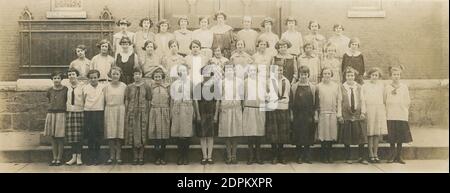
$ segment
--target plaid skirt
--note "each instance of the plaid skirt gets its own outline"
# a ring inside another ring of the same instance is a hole
[[[266,114],[266,136],[268,140],[268,142],[273,143],[281,143],[286,144],[290,143],[290,117],[289,110],[277,110],[273,111],[267,111]]]
[[[407,121],[393,120],[388,120],[387,123],[388,130],[387,141],[390,143],[408,143],[413,141],[412,136],[410,130],[409,124]]]
[[[148,139],[169,139],[170,137],[170,108],[168,107],[153,107],[150,109],[149,118],[148,135]]]
[[[65,137],[65,113],[47,113],[46,119],[45,123],[44,136],[47,136],[61,138]]]
[[[65,127],[66,131],[65,139],[67,143],[77,143],[82,142],[83,136],[84,116],[84,112],[67,112],[66,115],[66,125]]]

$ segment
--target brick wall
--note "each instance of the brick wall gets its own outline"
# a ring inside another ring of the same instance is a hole
[[[444,0],[422,1],[413,1],[397,0],[389,1],[383,0],[383,8],[386,13],[386,18],[350,18],[346,16],[352,0],[333,1],[329,0],[300,0],[291,2],[291,6],[284,8],[283,17],[294,14],[299,20],[299,29],[303,35],[307,33],[307,22],[312,19],[317,20],[322,26],[321,33],[328,37],[331,33],[331,28],[334,23],[342,23],[346,29],[345,33],[351,36],[358,36],[362,42],[361,48],[366,58],[367,67],[379,66],[385,69],[390,64],[401,63],[409,68],[404,75],[406,79],[425,79],[448,78],[448,1]],[[35,19],[45,19],[46,11],[50,10],[50,0],[17,0],[13,2],[6,0],[0,0],[2,5],[9,5],[0,7],[0,24],[1,28],[0,37],[0,80],[16,80],[18,76],[19,57],[18,48],[19,43],[18,36],[18,25],[17,21],[24,7],[28,6]],[[126,5],[120,0],[85,0],[84,9],[90,19],[97,18],[103,7],[107,4],[115,19],[128,16],[133,23],[130,31],[136,31],[138,27],[138,20],[144,16],[151,16],[153,20],[157,18],[157,0],[129,0]]]

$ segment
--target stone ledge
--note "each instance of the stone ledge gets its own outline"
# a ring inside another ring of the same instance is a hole
[[[16,81],[0,81],[0,91],[45,91],[52,86],[52,81],[49,79],[20,79]],[[407,84],[410,89],[449,89],[449,79],[406,79],[401,81]],[[68,79],[63,79],[62,84],[67,86],[70,85]],[[391,80],[382,80],[383,83],[388,84]],[[365,80],[366,82],[369,80]]]

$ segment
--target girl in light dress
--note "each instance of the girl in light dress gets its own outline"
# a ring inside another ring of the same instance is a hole
[[[341,79],[342,75],[341,70],[341,63],[340,59],[336,56],[337,50],[336,45],[332,43],[327,43],[327,44],[324,49],[324,53],[325,55],[321,62],[321,67],[326,67],[330,68],[333,72],[334,76],[332,78],[333,81],[339,84],[341,83]]]
[[[180,64],[175,67],[177,71],[177,78],[171,85],[171,115],[171,137],[176,138],[177,140],[178,152],[177,165],[189,165],[189,150],[190,140],[194,135],[195,124],[195,119],[201,119],[197,113],[198,106],[196,101],[193,100],[193,85],[188,73],[188,69],[185,64]],[[210,118],[208,121],[212,121]]]
[[[365,97],[366,113],[367,132],[368,138],[369,158],[369,162],[374,163],[379,163],[380,161],[378,157],[378,144],[380,139],[383,135],[387,135],[387,128],[386,111],[384,97],[384,84],[379,81],[381,77],[381,70],[378,68],[372,68],[367,72],[367,76],[371,79],[362,86],[363,93]]]
[[[135,33],[128,31],[128,28],[133,24],[125,18],[124,18],[117,20],[117,23],[116,23],[120,30],[120,31],[114,34],[113,37],[113,49],[114,55],[122,51],[122,47],[120,43],[121,39],[124,37],[128,37],[130,40],[130,46],[133,46],[132,43],[135,42]],[[107,74],[109,72],[108,70]]]
[[[316,21],[309,21],[308,26],[309,31],[310,33],[308,35],[304,36],[304,43],[308,43],[312,44],[313,48],[314,54],[320,58],[324,57],[323,56],[323,48],[326,42],[326,38],[318,32],[321,28],[320,24]]]
[[[155,44],[156,44],[158,48],[158,52],[157,53],[162,57],[168,54],[170,51],[168,44],[169,41],[175,39],[175,35],[169,32],[170,26],[170,25],[168,21],[169,20],[163,19],[157,23],[158,32],[155,36]]]
[[[236,77],[236,67],[233,65],[225,65],[224,73],[225,77],[222,82],[222,88],[221,99],[217,101],[216,110],[217,108],[219,113],[215,116],[215,120],[218,120],[219,125],[218,136],[224,138],[226,146],[226,164],[237,164],[237,147],[238,143],[237,138],[243,136],[242,120],[243,121],[242,113],[243,85],[243,81]]]
[[[155,165],[165,165],[166,163],[165,155],[166,147],[167,142],[170,137],[170,103],[171,99],[170,90],[170,84],[165,81],[166,75],[165,68],[159,67],[153,71],[152,76],[152,81],[150,85],[151,91],[150,110],[149,117],[148,136],[149,140],[153,140],[155,143]]]
[[[119,81],[122,72],[119,67],[113,67],[111,70],[109,75],[112,79],[111,83],[107,85],[104,89],[105,95],[105,121],[104,127],[105,139],[107,139],[109,143],[110,157],[105,164],[112,164],[115,160],[117,164],[122,164],[121,153],[122,140],[124,139],[125,131],[125,96],[126,84]]]
[[[189,25],[189,20],[187,16],[181,16],[180,18],[179,16],[178,22],[177,22],[181,29],[174,31],[175,38],[179,44],[179,52],[178,54],[184,57],[188,55],[190,52],[189,46],[191,42],[193,39],[193,32],[187,29],[187,28]]]
[[[168,78],[165,80],[170,83],[174,81],[178,78],[178,74],[177,70],[178,66],[185,63],[184,57],[179,53],[179,49],[180,45],[178,41],[176,40],[170,40],[168,44],[169,46],[170,52],[171,53],[163,57],[161,65],[168,70]]]
[[[389,158],[388,163],[396,162],[401,164],[405,164],[402,158],[402,143],[409,143],[413,141],[408,121],[409,119],[409,111],[411,99],[410,98],[408,86],[400,81],[402,73],[404,69],[402,66],[394,66],[389,68],[390,73],[392,81],[390,84],[386,85],[384,94],[385,94],[388,133],[387,140],[390,144],[391,157]],[[397,148],[394,146],[397,145]]]
[[[331,43],[335,45],[336,47],[336,56],[339,60],[341,63],[344,53],[346,53],[349,48],[348,46],[350,39],[351,38],[349,38],[343,34],[344,30],[344,27],[340,24],[336,24],[334,25],[333,26],[333,30],[334,34],[328,39],[328,43]]]
[[[145,52],[145,53],[141,58],[139,62],[140,68],[141,68],[143,72],[143,76],[147,83],[151,81],[151,75],[155,69],[156,70],[162,63],[163,65],[162,58],[157,52],[158,48],[159,48],[153,41],[149,40],[147,40],[142,48]]]
[[[252,22],[252,17],[248,16],[244,16],[242,21],[243,27],[244,28],[237,33],[237,38],[241,40],[244,40],[245,42],[246,47],[245,50],[248,54],[252,55],[256,53],[256,42],[259,35],[257,31],[256,31],[251,28]]]
[[[248,140],[248,159],[247,164],[252,164],[254,163],[263,164],[260,147],[262,138],[265,134],[265,113],[263,110],[263,105],[265,100],[266,84],[266,77],[264,73],[259,73],[258,69],[264,69],[266,67],[260,68],[256,65],[250,65],[248,68],[248,76],[244,83],[245,92],[243,104],[243,134]]]
[[[70,63],[69,68],[73,68],[77,70],[80,74],[78,77],[78,79],[82,80],[84,84],[86,81],[87,83],[87,73],[90,69],[90,62],[91,62],[86,56],[87,49],[85,45],[81,44],[77,46],[75,50],[76,53],[78,58],[73,61]]]
[[[115,58],[109,55],[109,54],[112,49],[111,43],[108,40],[104,39],[97,44],[97,47],[100,51],[100,53],[95,56],[91,59],[90,68],[90,70],[98,70],[100,73],[99,81],[102,82],[106,83],[106,82],[111,79],[107,76],[110,71],[111,67],[115,65]]]
[[[303,47],[304,51],[302,55],[298,58],[298,61],[299,65],[303,65],[308,67],[310,70],[310,74],[309,78],[312,83],[316,84],[320,82],[319,78],[321,66],[320,62],[320,58],[314,53],[313,46],[311,43],[305,43]]]
[[[332,154],[332,146],[333,142],[337,141],[338,125],[338,119],[341,123],[343,122],[342,115],[341,104],[342,98],[340,86],[336,83],[331,80],[333,73],[331,69],[327,68],[323,68],[321,72],[322,81],[317,85],[316,90],[315,97],[316,109],[319,116],[318,127],[316,135],[317,140],[321,142],[321,158],[324,163],[333,163]]]
[[[287,31],[284,32],[281,36],[281,38],[290,42],[292,46],[288,49],[288,53],[296,57],[300,56],[302,52],[303,46],[303,41],[302,34],[296,30],[296,29],[298,22],[294,17],[290,16],[285,20],[285,24],[287,27]]]
[[[197,40],[200,41],[201,47],[200,46],[201,52],[201,54],[208,58],[208,59],[212,57],[213,54],[211,49],[212,47],[214,34],[213,33],[208,27],[208,26],[210,22],[208,17],[199,17],[199,22],[200,28],[194,31],[193,32],[193,40]]]
[[[139,57],[140,58],[142,58],[145,53],[145,50],[141,49],[146,46],[144,45],[147,40],[155,41],[155,35],[152,31],[151,29],[153,26],[153,22],[149,17],[145,17],[140,20],[139,25],[142,28],[137,32],[135,34],[134,45],[135,51]]]
[[[262,33],[259,35],[258,39],[262,39],[267,41],[269,44],[267,50],[268,54],[272,55],[270,56],[274,56],[277,54],[277,50],[275,49],[275,45],[279,40],[279,39],[278,35],[277,35],[272,32],[272,28],[274,23],[274,19],[269,17],[265,17],[261,24],[262,29],[263,28],[264,28]]]

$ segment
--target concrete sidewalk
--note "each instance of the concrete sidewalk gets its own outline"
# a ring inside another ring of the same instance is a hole
[[[0,172],[3,173],[237,173],[235,172],[244,173],[331,173],[449,173],[449,160],[406,160],[406,164],[399,164],[395,163],[391,164],[385,163],[364,165],[360,164],[348,164],[341,162],[337,162],[333,164],[314,163],[312,164],[300,164],[292,163],[284,165],[280,164],[273,165],[268,163],[261,165],[246,165],[245,162],[241,162],[237,165],[228,165],[221,163],[217,163],[213,165],[201,165],[198,163],[193,163],[186,165],[179,166],[172,163],[164,166],[158,166],[151,163],[142,166],[122,165],[109,165],[87,166],[65,166],[51,167],[44,163],[0,163]]]

